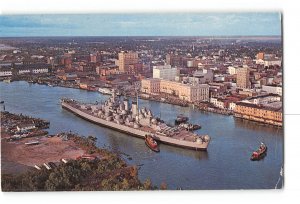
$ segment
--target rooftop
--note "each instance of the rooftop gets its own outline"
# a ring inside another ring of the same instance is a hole
[[[258,105],[250,103],[241,102],[237,102],[236,105],[244,106],[258,109],[270,110],[271,111],[282,112],[282,104],[283,103],[279,102],[281,104],[279,107],[279,104],[273,106],[271,105],[272,106],[266,105],[268,106],[264,105]]]

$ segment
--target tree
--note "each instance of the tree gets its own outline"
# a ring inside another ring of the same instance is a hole
[[[167,190],[167,184],[164,182],[162,182],[160,186],[160,189],[163,190]]]
[[[125,178],[124,177],[122,184],[122,190],[130,190],[130,185],[127,179]]]
[[[91,135],[87,137],[89,144],[94,145],[96,144],[97,138],[93,136],[92,137]]]
[[[147,190],[151,190],[152,186],[152,183],[150,179],[146,179],[146,180],[143,185],[144,189]]]

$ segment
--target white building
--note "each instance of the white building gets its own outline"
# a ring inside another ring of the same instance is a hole
[[[153,78],[168,80],[172,80],[173,81],[177,75],[177,68],[172,68],[171,65],[165,65],[161,66],[153,66]]]
[[[12,70],[10,69],[1,69],[0,72],[0,77],[12,76]]]
[[[214,97],[210,98],[210,103],[211,103],[216,107],[221,109],[225,109],[225,105],[224,100],[223,100],[219,98],[212,98]]]
[[[236,67],[230,66],[227,68],[227,70],[230,75],[234,75],[237,74],[237,70],[236,72],[237,68]]]
[[[254,104],[259,105],[257,104],[264,105],[271,103],[277,102],[281,102],[281,96],[274,94],[270,94],[266,95],[258,96],[246,99],[242,101],[242,102]]]
[[[282,87],[272,86],[270,86],[262,85],[262,91],[264,91],[268,93],[278,94],[278,95],[282,96]]]
[[[264,65],[265,61],[262,59],[256,59],[258,60],[254,60],[256,64],[263,65]]]
[[[209,85],[205,84],[197,84],[199,85],[191,86],[190,87],[190,99],[188,99],[192,102],[199,101],[209,101]]]
[[[190,68],[194,66],[194,64],[193,60],[188,60],[187,63],[187,67]]]
[[[234,102],[230,102],[229,105],[228,109],[234,111],[236,106],[236,103]]]
[[[140,89],[142,93],[152,94],[156,94],[160,92],[160,80],[158,79],[143,79],[142,78],[141,83]]]
[[[264,66],[275,66],[278,65],[276,66],[281,66],[281,60],[277,59],[273,59],[275,60],[265,60],[264,62]]]
[[[34,124],[20,124],[22,125],[18,125],[17,128],[18,131],[24,131],[31,130],[36,128]]]
[[[32,73],[36,74],[41,73],[48,73],[49,69],[48,71],[48,68],[35,68],[37,69],[33,69],[32,72]]]
[[[188,82],[194,84],[202,84],[209,83],[213,81],[213,71],[209,69],[204,69],[196,71],[195,71],[193,75],[193,77],[189,77]]]
[[[38,63],[36,64],[29,64],[15,65],[14,69],[17,70],[17,74],[21,75],[24,74],[33,74],[48,73],[52,66],[49,64],[42,63]]]
[[[152,79],[143,79],[141,82],[141,92],[148,94],[157,94],[162,93],[171,94],[178,97],[180,99],[191,102],[200,101],[209,101],[209,85],[205,84],[199,84],[193,85],[189,84],[185,84],[173,81],[168,80]]]
[[[23,75],[21,74],[26,74],[31,73],[31,70],[27,68],[23,68],[25,69],[20,69],[18,70],[18,74]]]
[[[225,76],[221,74],[218,74],[214,75],[214,81],[221,82],[221,81],[225,81]]]
[[[211,97],[210,99],[210,103],[212,103],[215,107],[217,104],[218,99],[216,98]]]

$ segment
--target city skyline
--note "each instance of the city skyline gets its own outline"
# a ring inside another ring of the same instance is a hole
[[[193,14],[168,14],[129,14],[16,16],[0,19],[6,35],[18,34],[23,35],[44,35],[21,37],[0,37],[0,48],[1,132],[2,140],[1,157],[2,191],[70,191],[153,190],[157,189],[182,190],[283,189],[285,117],[283,102],[284,98],[284,56],[281,36],[270,36],[279,26],[279,13]],[[104,36],[86,36],[106,32]]]
[[[47,36],[281,36],[281,13],[277,12],[254,12],[251,13],[159,13],[147,13],[143,14],[139,13],[125,14],[58,14],[36,15],[4,15],[0,16],[0,35],[3,37],[24,37]]]

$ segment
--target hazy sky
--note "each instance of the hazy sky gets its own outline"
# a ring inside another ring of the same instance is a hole
[[[29,36],[218,36],[223,35],[227,36],[236,35],[281,35],[281,18],[280,13],[274,13],[165,13],[127,14],[72,14],[62,15],[58,14],[48,15],[0,15],[0,37]]]

